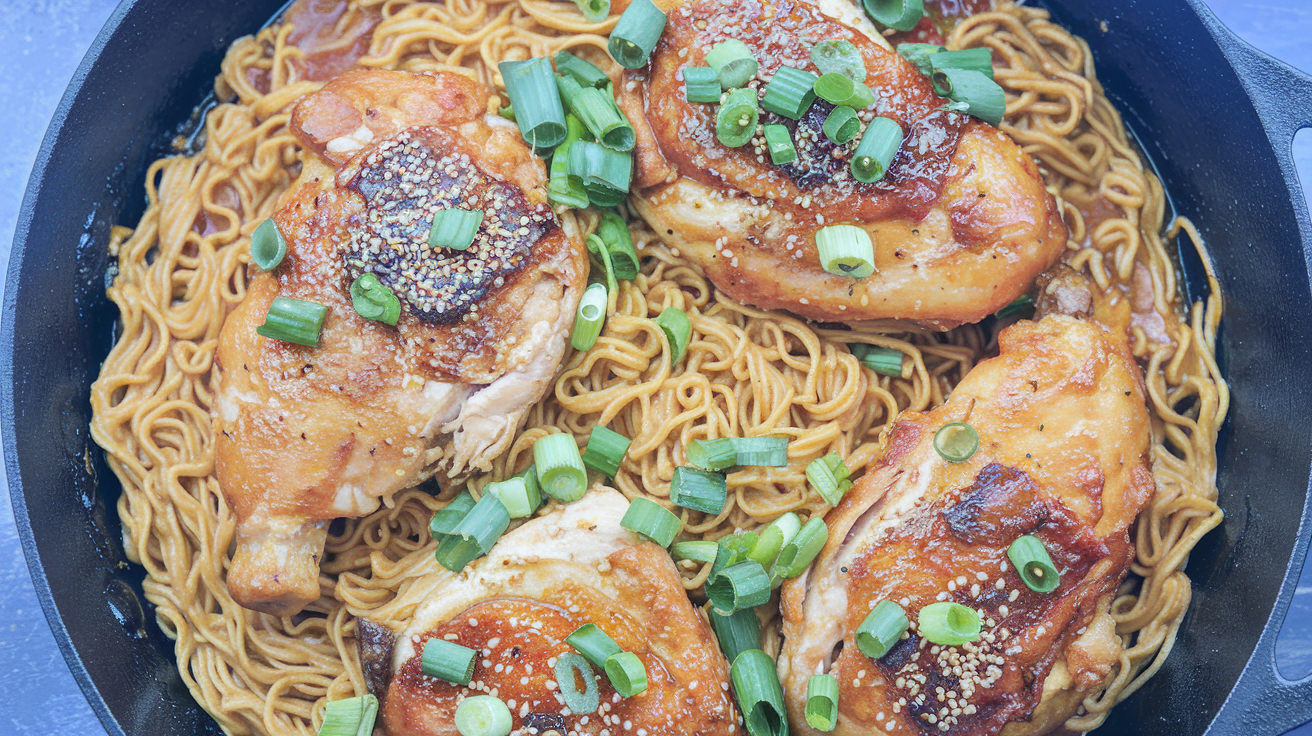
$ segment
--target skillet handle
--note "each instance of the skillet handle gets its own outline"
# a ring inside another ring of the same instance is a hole
[[[1248,93],[1282,162],[1286,159],[1295,133],[1301,128],[1312,126],[1312,76],[1297,69],[1259,50],[1240,38],[1207,10],[1202,10],[1203,20],[1224,54],[1236,71],[1240,81]]]

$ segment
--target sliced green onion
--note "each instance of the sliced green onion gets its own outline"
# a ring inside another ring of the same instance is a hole
[[[615,206],[627,196],[632,174],[632,158],[630,154],[612,150],[600,144],[587,141],[579,141],[570,146],[569,175],[581,177],[593,205],[604,207]]]
[[[860,130],[860,120],[855,111],[851,107],[839,106],[831,110],[823,124],[822,129],[826,138],[837,145],[844,145],[856,137]]]
[[[737,463],[737,451],[731,438],[720,438],[711,440],[695,440],[684,449],[689,461],[703,469],[715,471],[728,469]]]
[[[435,512],[430,522],[430,534],[434,539],[453,533],[461,521],[475,505],[475,501],[469,491],[465,490],[443,508]]]
[[[750,531],[736,531],[736,532],[721,538],[717,541],[718,551],[708,575],[708,580],[715,577],[720,570],[732,566],[748,559],[748,555],[758,542],[759,538],[756,532]]]
[[[748,559],[720,570],[705,583],[705,592],[714,609],[723,615],[727,615],[739,610],[751,608],[766,603],[769,599],[771,588],[771,579],[769,574],[759,562]]]
[[[571,345],[577,350],[585,351],[591,349],[595,344],[605,322],[607,303],[606,287],[598,282],[588,286],[580,300],[571,337]]]
[[[848,468],[837,453],[832,453],[812,461],[806,468],[806,476],[811,485],[829,506],[836,506],[851,485]]]
[[[978,451],[978,434],[972,426],[964,422],[950,422],[942,426],[934,435],[933,444],[936,451],[944,460],[955,463],[966,462]]]
[[[850,167],[853,177],[862,183],[872,183],[883,179],[905,138],[900,123],[884,117],[876,117],[870,122],[852,156]]]
[[[782,165],[793,162],[797,159],[798,154],[790,132],[786,126],[778,124],[766,124],[764,128],[764,135],[772,163]]]
[[[563,141],[566,135],[565,114],[555,83],[551,61],[545,57],[539,57],[524,61],[503,61],[498,66],[523,138],[539,153],[555,147]]]
[[[574,0],[587,20],[591,22],[596,23],[603,21],[607,18],[610,10],[610,0]]]
[[[1001,318],[1005,318],[1017,315],[1022,315],[1028,312],[1032,312],[1034,305],[1034,300],[1032,296],[1028,294],[1022,294],[1012,302],[995,313],[995,317]]]
[[[374,273],[365,273],[355,278],[350,287],[353,308],[361,317],[393,326],[397,323],[401,310],[400,301],[391,288],[381,283]]]
[[[620,521],[621,526],[645,538],[662,547],[669,547],[675,536],[680,530],[682,523],[679,517],[656,502],[644,497],[639,497],[632,500],[628,509]]]
[[[1018,538],[1009,546],[1007,554],[1017,571],[1022,581],[1030,590],[1040,593],[1049,593],[1056,589],[1060,582],[1060,575],[1044,545],[1037,537],[1026,535]]]
[[[786,736],[788,731],[783,700],[783,692],[778,678],[775,661],[759,649],[744,651],[732,662],[731,673],[734,691],[737,696],[749,736]]]
[[[840,73],[830,73],[819,77],[814,83],[815,94],[832,104],[860,109],[866,108],[873,104],[874,100],[873,92],[864,84]]]
[[[462,736],[509,736],[513,728],[512,716],[507,705],[497,697],[489,695],[478,695],[464,698],[457,707],[454,720],[457,731]]]
[[[829,674],[816,674],[807,678],[805,716],[808,725],[821,732],[833,731],[837,724],[839,690],[836,678]]]
[[[457,685],[467,685],[472,678],[477,658],[478,651],[437,637],[427,639],[422,652],[421,667],[423,674]]]
[[[884,26],[900,31],[910,31],[918,24],[924,12],[922,0],[863,0],[865,11],[872,19]]]
[[[822,75],[831,74],[840,74],[849,78],[856,82],[864,82],[867,76],[867,71],[861,52],[848,40],[826,40],[815,45],[811,51],[811,59]]]
[[[688,102],[703,103],[719,103],[723,91],[716,70],[706,67],[685,67],[683,71],[685,98]]]
[[[589,204],[587,193],[581,176],[576,175],[570,171],[570,150],[573,143],[582,139],[586,133],[586,129],[575,115],[566,115],[567,136],[564,141],[556,147],[552,155],[548,188],[548,199],[551,204],[579,209],[586,208]]]
[[[323,722],[317,736],[372,736],[378,709],[378,699],[373,693],[329,702],[325,709]]]
[[[267,218],[252,233],[250,244],[251,259],[262,271],[272,271],[282,262],[287,252],[287,242],[277,227],[273,218]]]
[[[604,670],[614,690],[623,697],[633,697],[645,691],[648,685],[645,667],[640,658],[632,652],[623,651],[611,655],[604,663]]]
[[[814,517],[799,530],[795,537],[783,546],[771,572],[771,578],[790,579],[797,577],[809,567],[824,546],[828,539],[828,528],[821,517]]]
[[[936,602],[921,609],[918,616],[918,634],[934,644],[956,646],[978,639],[980,635],[981,625],[979,614],[974,609],[955,602]]]
[[[787,449],[789,442],[787,437],[770,437],[761,437],[730,438],[737,454],[736,465],[742,466],[765,467],[783,467],[787,465]]]
[[[611,257],[616,279],[631,280],[637,277],[640,265],[630,230],[623,217],[612,211],[606,211],[601,214],[595,234],[601,239]]]
[[[497,114],[502,117],[513,122],[515,121],[513,105],[506,105],[508,106],[498,108]]]
[[[713,562],[717,554],[718,546],[715,542],[700,540],[696,541],[676,542],[671,549],[673,556],[678,560],[689,560],[701,563],[708,563]]]
[[[554,669],[555,678],[566,705],[573,714],[590,714],[598,708],[600,701],[599,688],[596,675],[587,660],[582,656],[573,652],[564,652],[558,656]],[[585,687],[580,691],[578,682],[581,678]]]
[[[831,274],[859,279],[867,277],[875,272],[873,239],[867,231],[855,225],[830,225],[816,231],[816,244],[820,261],[823,269]],[[835,108],[839,110],[848,108]]]
[[[611,56],[622,66],[631,69],[637,69],[647,64],[649,58],[666,26],[667,16],[650,0],[633,0],[625,10],[611,32],[608,47]]]
[[[525,518],[531,516],[541,504],[541,496],[536,483],[528,481],[525,477],[515,476],[502,481],[489,482],[482,490],[496,497],[506,508],[511,518]]]
[[[444,248],[461,251],[468,249],[475,239],[484,218],[483,209],[473,210],[461,208],[452,208],[435,212],[428,239],[429,246],[433,248]]]
[[[727,482],[724,476],[718,473],[704,471],[686,467],[675,467],[670,488],[670,500],[676,505],[709,514],[718,514],[722,512],[726,501],[727,489]]]
[[[715,70],[722,86],[726,89],[741,88],[754,78],[759,68],[758,64],[747,45],[736,39],[727,39],[716,44],[706,53],[705,60],[709,67]]]
[[[256,332],[263,337],[318,348],[320,343],[320,334],[327,311],[327,306],[310,301],[279,296],[274,298],[266,315],[264,323],[256,328]]]
[[[753,136],[757,126],[759,115],[757,107],[758,98],[755,90],[744,88],[731,90],[717,112],[716,125],[716,137],[723,145],[735,148],[745,145]]]
[[[557,433],[538,438],[533,447],[534,465],[536,469],[539,486],[545,494],[561,502],[566,503],[576,501],[584,495],[587,489],[586,471],[573,436],[565,433]]]
[[[736,611],[729,615],[720,615],[713,608],[710,612],[710,622],[722,651],[729,662],[735,661],[742,652],[760,648],[761,635],[758,620],[753,610],[749,608]]]
[[[557,73],[568,76],[584,87],[604,88],[611,83],[610,79],[599,67],[563,49],[555,55],[554,59]],[[607,7],[608,12],[609,0],[601,0]],[[586,2],[596,2],[596,0],[582,0]]]
[[[795,538],[801,527],[801,521],[797,514],[792,512],[786,512],[775,520],[759,533],[757,542],[749,553],[749,558],[757,561],[767,570],[771,569],[783,547]]]
[[[681,361],[686,353],[691,333],[691,326],[689,318],[682,310],[668,306],[654,320],[665,334],[670,347],[670,365],[673,366]]]
[[[767,85],[761,103],[763,108],[793,120],[799,120],[814,102],[816,95],[814,89],[817,79],[816,75],[806,71],[789,67],[780,67]]]
[[[878,659],[886,655],[898,642],[909,627],[909,621],[902,607],[893,601],[883,600],[876,605],[857,628],[855,638],[858,649],[869,658]]]
[[[992,52],[986,48],[972,48],[968,49],[950,51],[946,50],[927,56],[932,70],[953,69],[976,71],[993,79]]]
[[[915,43],[902,43],[897,46],[897,53],[916,66],[921,73],[928,77],[932,74],[932,62],[930,57],[945,50],[943,46],[933,44]]]
[[[585,466],[602,473],[611,478],[615,476],[633,440],[600,425],[593,428],[581,459]]]
[[[566,642],[580,653],[595,666],[603,667],[609,657],[622,651],[621,647],[608,635],[604,631],[594,624],[589,623],[580,627],[567,637]]]
[[[893,377],[898,377],[902,376],[903,353],[895,349],[859,344],[848,344],[852,354],[865,366],[882,375]]]
[[[608,294],[618,292],[618,282],[614,270],[614,263],[605,244],[597,234],[593,233],[586,236],[586,246],[592,260],[593,266],[589,274],[589,285],[604,282]]]
[[[493,545],[509,526],[510,512],[500,500],[491,494],[486,494],[471,508],[448,535],[441,540],[435,553],[435,558],[443,567],[454,572],[462,571],[469,563],[490,551]]]
[[[997,83],[983,73],[962,69],[945,68],[934,70],[932,78],[936,91],[941,95],[966,106],[966,112],[994,126],[999,125],[1004,117],[1006,101],[1005,93]]]
[[[555,78],[562,100],[570,113],[578,117],[588,131],[603,145],[615,151],[626,152],[632,149],[635,139],[634,129],[617,107],[612,94],[606,90],[581,85],[573,76],[558,74]]]

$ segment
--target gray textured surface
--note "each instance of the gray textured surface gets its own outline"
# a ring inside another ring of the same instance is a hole
[[[7,264],[15,220],[26,180],[49,120],[84,52],[116,4],[115,0],[12,0],[0,3],[0,100],[4,100],[0,129],[7,132],[0,140],[0,264]],[[15,736],[104,734],[61,658],[37,601],[19,545],[10,505],[0,500],[0,623],[0,681],[0,734]],[[1312,72],[1312,0],[1208,0],[1218,16],[1246,40],[1304,70]],[[1312,575],[1306,570],[1292,615],[1278,648],[1283,673],[1293,678],[1312,672]],[[1312,134],[1303,130],[1294,147],[1303,181],[1312,183]],[[1293,732],[1299,736],[1312,736],[1311,724]]]

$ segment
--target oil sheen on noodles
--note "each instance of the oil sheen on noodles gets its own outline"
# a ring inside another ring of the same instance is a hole
[[[322,566],[323,596],[298,617],[278,618],[242,609],[230,599],[223,581],[235,524],[214,477],[212,360],[222,320],[244,295],[249,236],[299,169],[299,151],[286,127],[292,104],[351,63],[405,70],[457,69],[497,86],[496,62],[570,49],[605,65],[605,35],[615,20],[588,24],[572,3],[543,0],[408,2],[404,0],[304,0],[287,21],[233,43],[215,86],[221,104],[210,111],[195,146],[153,163],[145,182],[150,205],[135,229],[118,228],[110,245],[120,262],[109,296],[121,308],[121,333],[93,388],[94,434],[125,489],[118,505],[129,558],[147,568],[146,593],[165,632],[175,639],[180,672],[196,699],[232,734],[314,734],[326,702],[366,691],[353,640],[354,616],[400,621],[420,599],[417,571],[432,554],[427,519],[446,502],[419,488],[399,493],[372,516],[334,524]],[[634,225],[645,263],[643,273],[613,296],[613,315],[595,349],[571,356],[551,395],[538,406],[493,475],[499,477],[528,466],[533,441],[547,432],[569,431],[582,441],[598,422],[635,439],[615,485],[627,494],[663,497],[686,442],[700,437],[786,434],[792,438],[788,467],[752,469],[730,475],[730,503],[718,517],[683,512],[686,531],[710,539],[767,522],[786,510],[820,514],[827,508],[805,485],[803,468],[814,457],[836,449],[857,473],[878,454],[881,434],[900,410],[932,408],[993,347],[996,330],[970,325],[940,335],[897,323],[869,323],[841,332],[718,299],[710,284],[648,230]],[[1221,520],[1214,483],[1216,431],[1227,411],[1228,394],[1213,357],[1221,304],[1215,282],[1207,302],[1183,304],[1167,243],[1189,223],[1165,224],[1163,189],[1129,142],[1119,116],[1101,92],[1087,47],[1037,10],[1003,3],[956,25],[948,45],[992,47],[1008,100],[1005,129],[1038,159],[1063,206],[1071,237],[1064,261],[1091,276],[1105,295],[1136,296],[1138,312],[1167,318],[1133,320],[1133,348],[1145,368],[1154,422],[1156,495],[1136,525],[1138,558],[1112,610],[1127,648],[1105,691],[1090,697],[1068,726],[1088,730],[1155,672],[1169,651],[1191,596],[1183,566],[1194,544]],[[663,336],[649,319],[671,305],[689,311],[694,332],[685,364],[671,371],[661,357]],[[903,377],[891,379],[862,368],[844,345],[853,341],[895,348],[907,354]],[[685,586],[699,587],[707,571],[683,562]]]

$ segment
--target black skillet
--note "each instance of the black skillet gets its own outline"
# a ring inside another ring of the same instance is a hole
[[[1277,734],[1312,718],[1312,681],[1288,682],[1276,670],[1273,647],[1312,535],[1309,474],[1312,427],[1312,297],[1308,288],[1312,228],[1289,154],[1293,133],[1312,120],[1312,80],[1240,42],[1196,0],[1053,0],[1054,19],[1089,42],[1106,88],[1159,171],[1176,211],[1192,218],[1206,238],[1227,302],[1218,353],[1234,394],[1230,418],[1221,436],[1219,485],[1227,519],[1192,554],[1187,570],[1195,583],[1194,601],[1174,651],[1160,673],[1115,711],[1103,734]],[[142,569],[124,564],[115,505],[121,489],[88,435],[90,386],[111,344],[116,311],[104,296],[110,226],[137,221],[144,207],[143,174],[208,92],[231,40],[257,29],[279,10],[282,0],[231,3],[128,0],[112,16],[75,75],[46,136],[26,193],[8,272],[0,346],[0,405],[7,472],[20,534],[37,591],[61,649],[90,703],[111,735],[220,734],[219,729],[190,697],[177,672],[172,648],[139,595]],[[1190,297],[1206,293],[1198,262],[1184,256]]]

